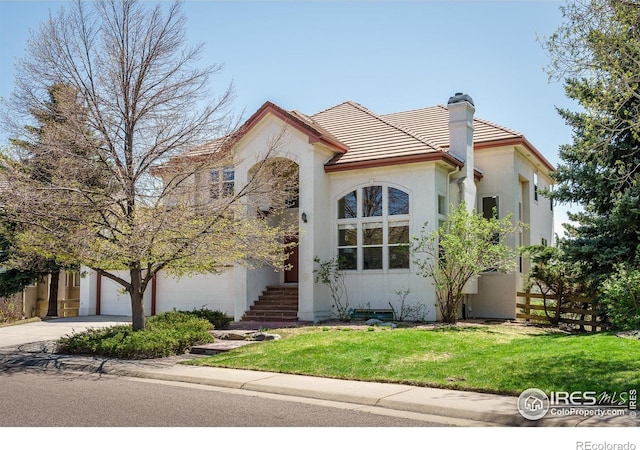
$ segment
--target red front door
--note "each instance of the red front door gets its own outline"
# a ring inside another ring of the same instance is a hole
[[[285,243],[295,243],[295,246],[286,250],[289,252],[285,264],[291,268],[289,270],[285,270],[284,275],[284,283],[298,283],[299,280],[298,275],[298,236],[295,237],[287,238]]]

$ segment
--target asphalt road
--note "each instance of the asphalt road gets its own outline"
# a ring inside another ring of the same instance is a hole
[[[287,401],[272,395],[222,392],[220,388],[169,382],[152,382],[120,377],[100,376],[88,373],[31,371],[4,373],[0,371],[0,426],[9,427],[418,427],[446,425],[429,421],[419,415],[381,410],[379,414],[355,410],[350,406],[311,400]]]

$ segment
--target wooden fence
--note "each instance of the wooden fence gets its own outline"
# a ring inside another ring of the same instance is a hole
[[[589,331],[597,331],[598,327],[601,330],[605,328],[600,319],[599,314],[595,306],[595,299],[586,297],[569,297],[560,308],[560,316],[558,323],[577,325]],[[522,292],[517,292],[517,298],[524,298],[524,303],[517,302],[516,306],[523,311],[516,314],[516,318],[551,323],[552,321],[545,313],[545,306],[541,303],[544,298],[542,294]],[[547,295],[547,310],[552,317],[555,317],[557,297],[555,296]],[[532,299],[538,300],[532,304]],[[535,314],[536,310],[540,313]]]

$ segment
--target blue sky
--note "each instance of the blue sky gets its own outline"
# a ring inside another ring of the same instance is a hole
[[[477,116],[522,132],[554,165],[558,162],[558,146],[571,141],[571,132],[556,112],[555,107],[575,107],[564,95],[562,83],[549,81],[544,69],[549,59],[537,38],[550,35],[561,24],[560,1],[393,1],[283,1],[191,1],[185,3],[188,40],[206,43],[202,64],[224,63],[224,71],[213,79],[213,88],[220,91],[232,80],[236,88],[235,110],[248,116],[268,99],[284,108],[313,113],[347,100],[355,101],[380,114],[444,104],[454,92],[466,92],[475,100]],[[15,75],[12,66],[15,58],[22,56],[31,30],[37,30],[39,23],[66,2],[55,1],[0,1],[0,98],[10,96]],[[556,232],[562,233],[559,224],[566,220],[566,207],[558,206],[556,210]]]

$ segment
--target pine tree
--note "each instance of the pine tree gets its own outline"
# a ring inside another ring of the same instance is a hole
[[[78,137],[64,125],[70,119],[69,112],[73,111],[74,120],[81,120],[87,117],[82,114],[83,109],[79,103],[74,89],[62,83],[58,83],[51,86],[48,91],[49,98],[38,108],[33,108],[30,113],[37,123],[36,125],[25,125],[27,139],[10,139],[13,146],[19,150],[23,164],[28,170],[32,179],[39,184],[52,184],[65,166],[65,162],[70,154],[77,156],[86,155],[85,146],[91,142],[89,131]],[[62,263],[55,255],[43,255],[30,250],[24,243],[25,239],[19,234],[23,231],[19,222],[9,223],[6,228],[12,236],[11,255],[6,257],[16,266],[6,274],[16,276],[16,281],[26,279],[32,282],[33,274],[50,276],[47,316],[58,316],[58,292],[60,275],[63,270],[78,268],[73,262]],[[79,183],[97,187],[105,184],[106,178],[98,176],[94,168],[83,171],[84,176],[79,177]],[[60,142],[64,142],[64,151],[61,151]],[[5,235],[5,239],[11,239],[10,235]],[[23,283],[12,283],[17,287]],[[49,144],[56,141],[56,145]]]
[[[573,142],[560,148],[561,163],[552,175],[558,183],[556,190],[549,195],[560,203],[578,203],[584,211],[568,216],[575,223],[567,226],[566,236],[559,242],[570,261],[581,263],[584,281],[598,284],[619,263],[631,263],[635,260],[640,242],[640,66],[636,63],[640,58],[640,6],[632,2],[617,0],[570,1],[562,10],[566,21],[546,43],[552,56],[551,75],[564,80],[566,95],[580,105],[581,111],[558,110],[573,131]]]

